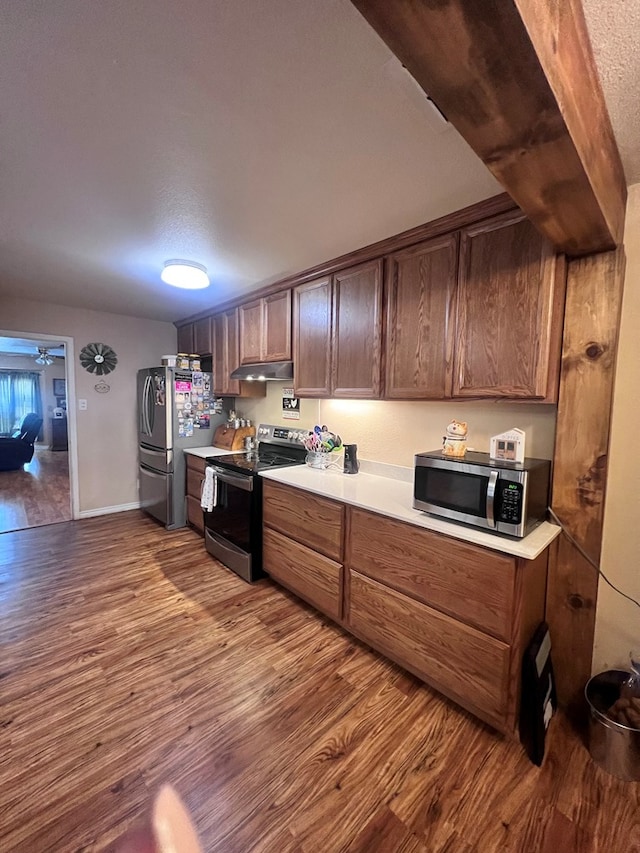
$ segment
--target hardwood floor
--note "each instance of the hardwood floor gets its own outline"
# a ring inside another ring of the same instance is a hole
[[[0,533],[66,521],[72,518],[70,503],[70,489],[68,463],[68,451],[51,451],[42,446],[37,446],[32,461],[17,471],[0,471]]]
[[[549,853],[640,850],[640,784],[623,783],[598,769],[563,716],[553,718],[544,767],[530,765],[519,744],[507,741],[347,635],[269,581],[249,586],[206,555],[200,538],[189,529],[168,533],[138,511],[4,534],[0,539],[0,851],[24,853],[103,851],[143,815],[160,783],[171,781],[189,807],[206,851],[213,853],[328,853],[518,851]]]

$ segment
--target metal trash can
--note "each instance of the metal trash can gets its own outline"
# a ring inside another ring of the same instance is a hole
[[[585,696],[590,710],[589,733],[589,751],[594,762],[607,772],[626,781],[640,781],[640,728],[635,728],[616,722],[608,717],[606,712],[617,700],[620,696],[622,685],[629,679],[629,672],[621,670],[608,670],[592,677],[585,687]]]

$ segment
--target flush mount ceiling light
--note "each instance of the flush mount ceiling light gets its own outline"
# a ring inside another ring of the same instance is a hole
[[[202,289],[208,287],[210,283],[206,268],[199,264],[194,262],[181,260],[171,260],[165,262],[163,270],[161,274],[161,279],[166,283],[179,288],[188,289]]]
[[[36,363],[40,365],[49,366],[54,363],[54,358],[49,353],[48,348],[44,347],[38,347],[38,351],[39,355],[35,360]]]

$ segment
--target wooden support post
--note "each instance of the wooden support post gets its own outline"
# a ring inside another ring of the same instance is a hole
[[[563,348],[553,474],[552,507],[573,537],[597,564],[600,560],[612,398],[625,266],[624,250],[618,250],[573,260],[568,265],[568,273]],[[552,549],[547,592],[546,618],[551,630],[554,665],[560,703],[571,706],[580,701],[582,690],[591,673],[598,581],[598,574],[564,535],[560,537],[557,551]]]

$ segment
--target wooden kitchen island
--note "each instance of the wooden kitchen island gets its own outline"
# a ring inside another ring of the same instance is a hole
[[[299,466],[266,473],[264,488],[264,568],[270,576],[371,646],[498,730],[512,736],[516,734],[520,702],[522,654],[544,614],[549,547],[560,531],[546,522],[523,540],[512,540],[450,524],[411,509],[411,483],[363,473],[355,477]]]

